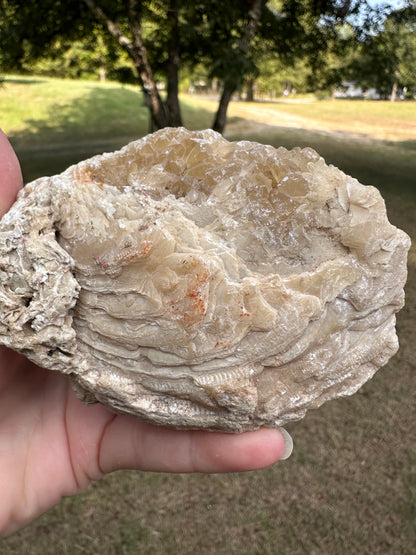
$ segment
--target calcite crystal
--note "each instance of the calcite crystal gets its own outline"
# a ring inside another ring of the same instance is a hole
[[[87,402],[99,401],[117,412],[136,415],[148,422],[182,428],[220,430],[234,432],[281,425],[304,416],[306,411],[338,396],[352,394],[396,353],[395,313],[402,307],[409,237],[388,222],[383,200],[376,188],[365,186],[331,166],[310,148],[289,151],[246,141],[231,143],[212,131],[191,132],[181,128],[163,130],[130,144],[118,152],[92,157],[56,176],[41,178],[27,185],[0,224],[0,343],[21,352],[44,368],[68,374],[80,398]]]

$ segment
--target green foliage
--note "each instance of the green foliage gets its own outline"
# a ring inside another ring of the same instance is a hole
[[[299,59],[288,65],[279,58],[272,54],[267,54],[258,62],[259,72],[256,82],[256,96],[267,97],[272,97],[280,96],[285,93],[304,93],[308,91],[307,77],[309,73],[309,67],[305,59]]]
[[[75,78],[85,78],[98,76],[100,68],[104,68],[109,64],[109,60],[116,57],[111,55],[107,46],[104,41],[99,29],[94,29],[90,35],[83,40],[78,39],[71,42],[56,39],[52,47],[49,55],[33,60],[29,58],[22,60],[22,69],[29,73],[32,72],[38,75],[45,75],[58,77]]]
[[[381,23],[376,31],[366,37],[359,45],[346,70],[347,75],[352,79],[358,80],[367,88],[376,87],[386,96],[390,94],[394,86],[406,87],[410,89],[416,90],[416,6],[414,2],[409,2],[407,6],[401,9],[391,11]]]
[[[93,22],[83,3],[78,0],[43,0],[39,2],[35,0],[28,0],[23,3],[17,0],[0,0],[0,49],[3,53],[0,61],[4,70],[20,68],[23,63],[49,54],[54,47],[57,37],[63,37],[68,41],[85,38],[90,31]]]
[[[207,77],[241,86],[246,78],[256,77],[265,65],[263,58],[283,61],[286,66],[294,65],[302,58],[313,67],[312,73],[324,66],[319,53],[328,49],[330,36],[335,36],[334,25],[340,20],[338,1],[294,0],[265,0],[259,28],[246,49],[240,48],[250,19],[249,12],[251,3],[235,1],[225,3],[220,0],[201,0],[191,3],[178,0],[176,3],[179,15],[179,46],[181,66],[184,70],[203,65]],[[19,0],[0,0],[3,9],[0,18],[3,30],[0,41],[3,57],[0,61],[3,70],[34,67],[38,71],[61,76],[72,77],[89,74],[97,74],[99,67],[132,67],[131,59],[120,61],[121,49],[102,24],[97,22],[82,0],[29,0],[22,6]],[[166,0],[135,2],[137,16],[141,22],[144,43],[153,72],[162,79],[166,79],[170,36],[168,13],[170,2]],[[123,32],[128,32],[128,20],[125,3],[103,0],[96,2],[113,21],[119,24]]]

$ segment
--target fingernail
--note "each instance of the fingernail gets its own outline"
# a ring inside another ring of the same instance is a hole
[[[283,437],[285,445],[285,447],[283,455],[280,460],[285,460],[289,458],[293,450],[293,440],[290,434],[284,428],[280,427],[279,430],[281,433]]]

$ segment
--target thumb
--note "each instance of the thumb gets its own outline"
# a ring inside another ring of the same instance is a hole
[[[16,155],[5,134],[0,129],[0,218],[6,213],[14,201],[18,191],[22,187],[23,181],[20,166]]]

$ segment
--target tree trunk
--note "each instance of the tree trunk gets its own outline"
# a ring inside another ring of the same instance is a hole
[[[250,78],[247,83],[246,101],[249,102],[254,102],[254,90],[255,80],[254,78]]]
[[[253,0],[252,7],[249,12],[249,20],[243,36],[240,41],[236,50],[236,54],[247,54],[250,47],[250,43],[256,32],[260,22],[264,0]],[[237,81],[226,80],[224,84],[223,90],[217,111],[212,128],[216,131],[223,133],[226,122],[226,115],[229,103],[238,85]]]
[[[105,25],[112,36],[117,40],[120,45],[129,55],[137,71],[147,102],[151,116],[151,120],[156,128],[162,128],[168,126],[168,121],[163,103],[159,94],[152,70],[147,57],[147,52],[142,39],[140,20],[136,11],[134,0],[128,0],[128,15],[130,30],[132,34],[133,40],[127,37],[122,30],[119,24],[113,22],[95,2],[94,0],[83,0],[88,7],[101,23]]]
[[[216,114],[214,122],[212,127],[214,131],[216,131],[222,134],[224,130],[226,122],[226,115],[229,103],[231,99],[236,87],[229,86],[225,85],[221,96],[218,108]]]
[[[390,98],[391,102],[395,102],[397,97],[397,95],[398,83],[396,79],[393,84],[393,85]]]
[[[170,0],[168,10],[168,22],[169,30],[168,53],[167,82],[167,101],[168,121],[170,126],[178,127],[182,125],[182,121],[178,95],[179,94],[178,83],[179,81],[178,77],[180,58],[179,33],[178,26],[178,0]]]
[[[106,81],[106,68],[104,64],[101,64],[99,68],[99,78],[102,83]]]

